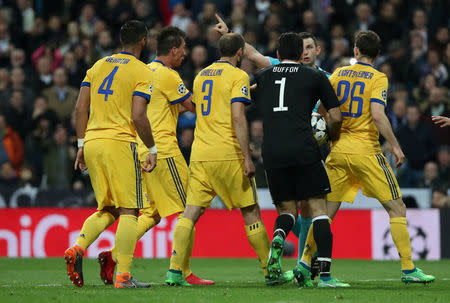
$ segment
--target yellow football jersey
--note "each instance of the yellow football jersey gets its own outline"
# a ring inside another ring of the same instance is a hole
[[[186,88],[178,72],[164,65],[161,61],[156,60],[148,64],[154,75],[152,87],[152,96],[151,101],[148,106],[147,113],[152,129],[156,146],[158,150],[158,158],[162,159],[170,157],[174,157],[181,154],[178,144],[176,134],[179,111],[179,103],[188,99],[192,94]],[[149,151],[139,137],[138,139],[138,149],[141,160],[144,160]]]
[[[136,142],[136,133],[132,118],[132,97],[136,95],[143,97],[149,101],[151,96],[152,72],[149,67],[139,60],[132,53],[123,52],[99,59],[88,71],[81,85],[90,87],[90,113],[85,136],[85,142],[94,139],[114,139],[123,141]]]
[[[233,127],[231,105],[234,102],[243,102],[246,104],[251,104],[249,85],[249,78],[247,74],[227,61],[217,61],[199,72],[194,81],[193,90],[193,101],[196,106],[197,119],[190,161],[212,161],[242,159],[243,155]]]
[[[365,63],[357,62],[356,64],[339,68],[333,73],[329,79],[338,97],[341,111],[343,116],[343,122],[340,134],[340,139],[332,143],[332,152],[336,152],[352,154],[372,154],[381,153],[379,141],[379,132],[373,120],[370,106],[371,102],[376,102],[386,106],[387,99],[388,81],[386,75],[376,70],[370,65]]]

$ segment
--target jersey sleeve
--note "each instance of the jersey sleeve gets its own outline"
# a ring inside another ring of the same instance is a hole
[[[153,73],[149,67],[145,66],[146,67],[142,69],[141,73],[137,73],[136,81],[136,85],[133,94],[133,96],[139,96],[147,100],[147,103],[150,102],[153,86],[152,87],[153,77]]]
[[[373,86],[372,91],[370,98],[370,102],[374,102],[379,103],[385,106],[387,101],[388,81],[386,75],[382,74],[382,75],[378,77],[375,81]]]
[[[178,73],[175,71],[171,70],[168,72],[164,73],[165,75],[164,79],[160,79],[159,84],[159,89],[166,97],[170,104],[174,105],[184,101],[188,99],[192,94],[186,87]]]
[[[232,86],[231,99],[231,103],[238,102],[242,102],[247,105],[248,105],[252,103],[250,95],[250,84],[249,77],[246,73],[242,71],[242,74],[239,80],[235,81],[233,87]]]
[[[268,58],[270,62],[271,65],[276,65],[280,64],[280,62],[277,58],[273,58],[273,57],[268,56],[265,58]]]
[[[324,73],[320,73],[319,80],[319,98],[322,103],[327,110],[339,106],[339,102],[336,95],[330,82],[331,78],[330,76],[330,79],[328,79]]]
[[[336,82],[337,80],[337,76],[339,72],[340,68],[336,69],[331,75],[327,76],[327,77],[332,86],[335,87]]]
[[[92,68],[90,69],[86,72],[86,75],[81,84],[80,87],[86,86],[89,87],[91,86],[91,82]]]

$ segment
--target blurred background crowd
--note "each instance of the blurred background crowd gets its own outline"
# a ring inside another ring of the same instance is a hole
[[[388,76],[389,84],[387,114],[407,158],[406,164],[395,172],[401,187],[432,188],[432,203],[434,207],[450,207],[447,193],[450,179],[450,128],[440,128],[431,122],[430,115],[449,116],[450,21],[449,17],[450,3],[445,0],[388,0],[384,1],[332,0],[159,0],[103,0],[96,1],[0,0],[0,206],[69,206],[92,205],[95,200],[87,175],[72,169],[76,153],[76,137],[72,113],[78,96],[78,89],[87,69],[98,59],[120,51],[119,30],[122,23],[130,18],[144,21],[150,30],[149,46],[140,59],[147,63],[155,58],[156,43],[155,38],[158,30],[167,25],[176,26],[186,32],[187,56],[179,71],[187,87],[191,90],[194,77],[199,71],[218,58],[217,44],[220,37],[211,27],[217,23],[214,13],[218,12],[224,17],[230,29],[241,34],[264,55],[276,57],[276,41],[281,33],[287,31],[307,31],[316,35],[321,51],[316,64],[329,72],[342,65],[348,65],[352,54],[353,35],[356,31],[370,29],[378,33],[382,39],[383,49],[374,66]],[[250,108],[248,112],[249,127],[254,160],[257,168],[257,183],[259,187],[266,187],[261,154],[263,124],[257,108]],[[188,162],[195,126],[195,115],[186,112],[179,119],[179,137],[180,147]],[[251,62],[244,60],[241,67],[252,77],[257,70]],[[389,146],[382,141],[383,152],[391,159]]]

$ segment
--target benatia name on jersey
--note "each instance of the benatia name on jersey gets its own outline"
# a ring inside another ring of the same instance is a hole
[[[105,61],[109,63],[120,64],[126,64],[130,62],[130,59],[125,58],[121,58],[108,57]]]
[[[224,69],[206,69],[202,71],[200,76],[220,76],[222,74],[223,70]]]
[[[341,70],[340,72],[339,70],[338,76],[346,77],[363,78],[368,79],[372,79],[372,78],[374,74],[370,72],[364,71],[345,70]]]

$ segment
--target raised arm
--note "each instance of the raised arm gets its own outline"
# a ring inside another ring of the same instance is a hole
[[[245,43],[244,52],[244,56],[247,58],[256,65],[259,69],[267,67],[271,65],[270,58],[266,57],[260,53],[251,45],[247,43]],[[215,15],[218,22],[215,26],[214,28],[216,31],[222,35],[228,33],[228,28],[226,24],[220,16],[216,13]]]
[[[405,157],[403,152],[392,130],[390,122],[385,113],[385,109],[384,105],[376,102],[371,102],[371,107],[372,117],[375,124],[379,132],[386,140],[392,147],[393,154],[396,158],[396,167],[399,168],[402,164]]]
[[[246,118],[245,113],[245,105],[241,102],[235,102],[231,104],[232,108],[232,113],[233,125],[235,130],[236,136],[240,145],[244,158],[245,169],[244,174],[250,178],[254,176],[255,172],[255,168],[251,158],[251,155],[249,143],[248,127]]]

